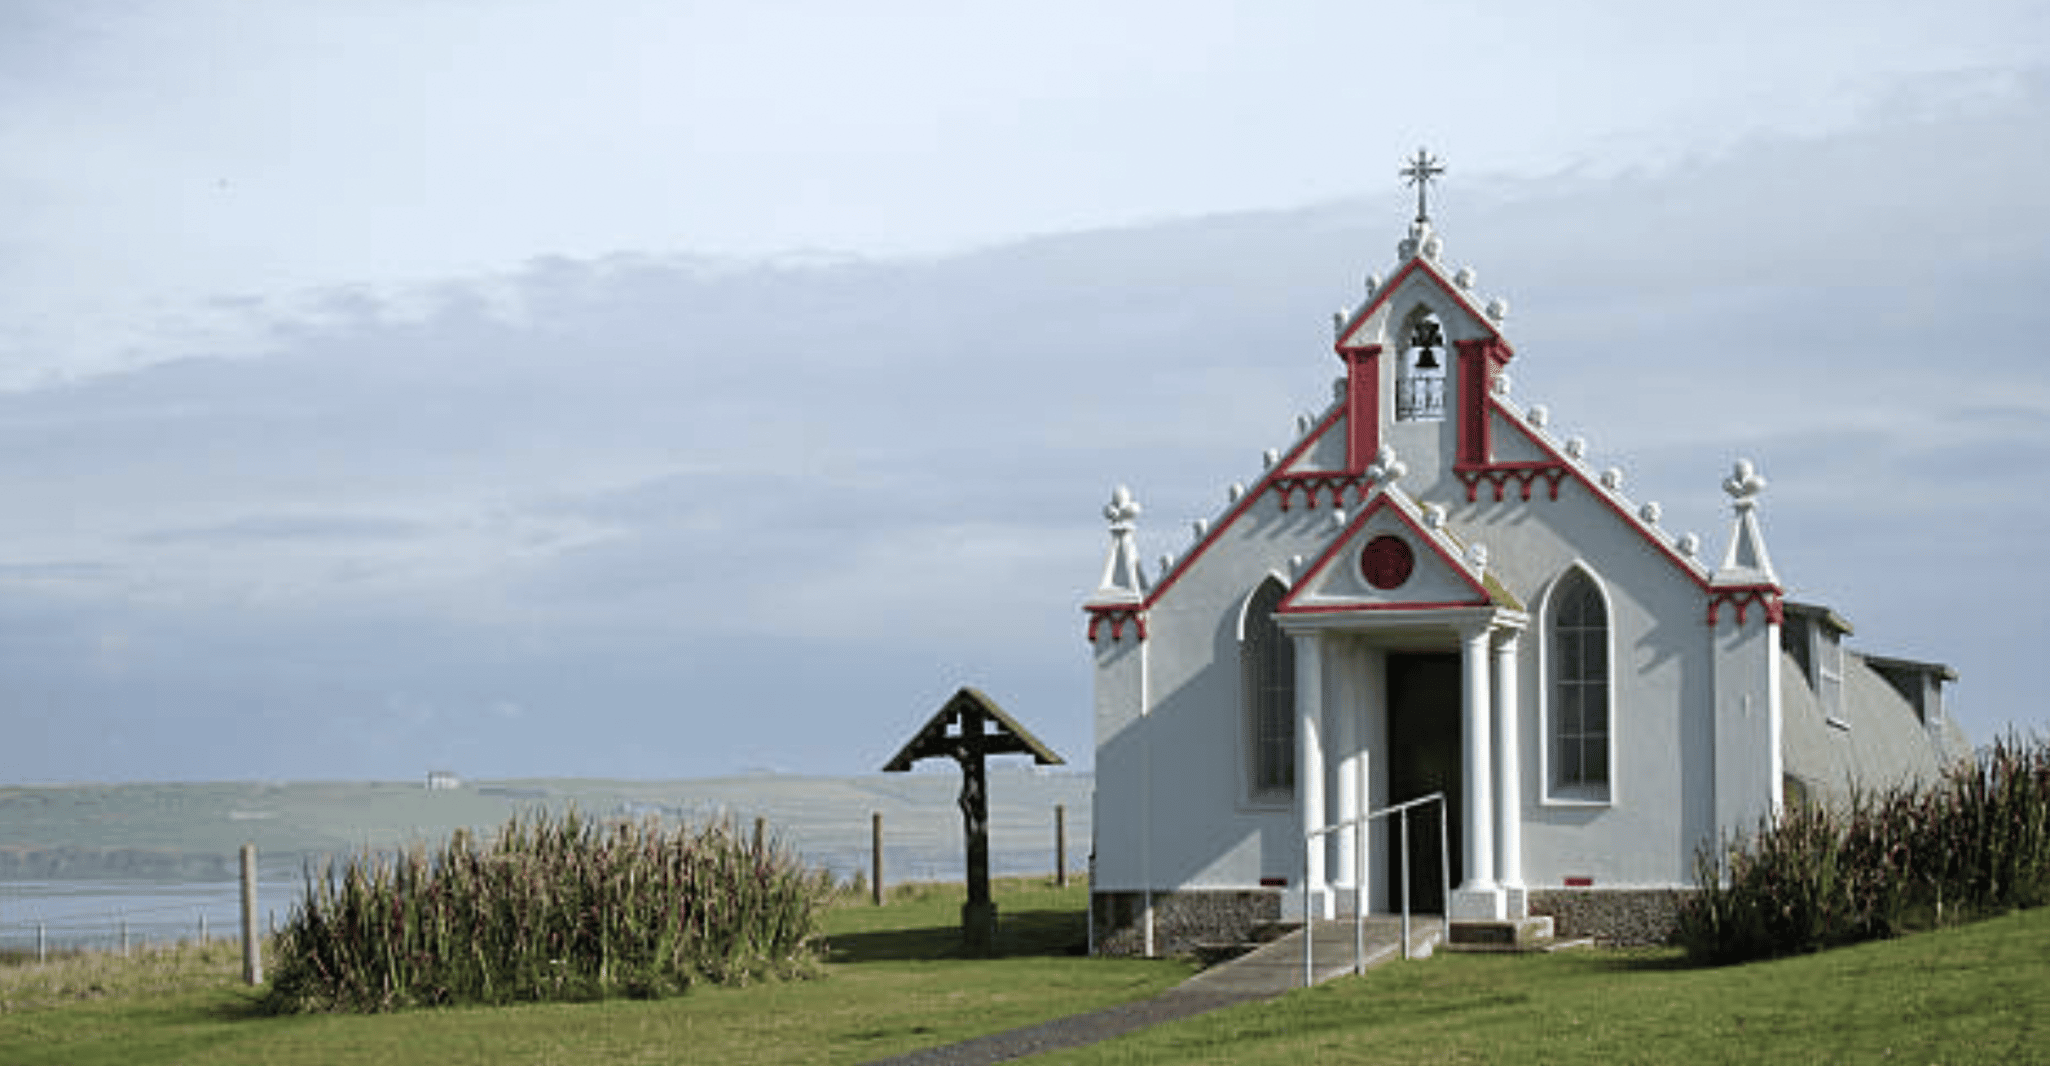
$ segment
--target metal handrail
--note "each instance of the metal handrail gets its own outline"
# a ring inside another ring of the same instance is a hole
[[[1402,916],[1401,957],[1410,959],[1411,927],[1409,861],[1409,809],[1435,802],[1439,804],[1441,881],[1444,939],[1450,942],[1449,816],[1442,790],[1399,803],[1350,819],[1309,830],[1305,833],[1304,872],[1301,889],[1303,905],[1304,987],[1314,984],[1313,940],[1314,931],[1310,905],[1310,849],[1319,845],[1321,837],[1350,828],[1354,831],[1355,903],[1354,973],[1364,973],[1364,923],[1366,911],[1365,856],[1366,849],[1365,828],[1373,819],[1399,814]]]

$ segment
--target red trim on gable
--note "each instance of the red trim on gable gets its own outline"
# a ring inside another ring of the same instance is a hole
[[[1737,626],[1744,626],[1749,605],[1762,604],[1768,623],[1784,625],[1784,608],[1781,589],[1772,585],[1750,585],[1746,586],[1727,586],[1710,590],[1706,623],[1712,627],[1717,624],[1720,607],[1727,602],[1737,610]]]
[[[1305,494],[1309,509],[1315,510],[1320,491],[1329,490],[1333,507],[1344,505],[1345,490],[1356,489],[1356,500],[1364,500],[1372,482],[1362,473],[1316,471],[1275,476],[1271,481],[1277,491],[1280,509],[1285,512],[1290,511],[1292,495],[1299,490]]]
[[[1290,614],[1308,614],[1396,610],[1413,611],[1463,609],[1492,606],[1493,600],[1482,598],[1465,601],[1330,604],[1287,607],[1284,612]],[[1277,613],[1285,613],[1278,608]]]
[[[1503,411],[1510,425],[1518,429],[1526,439],[1551,458],[1551,464],[1540,462],[1535,465],[1555,465],[1619,517],[1649,545],[1665,557],[1704,592],[1710,591],[1709,581],[1673,547],[1647,531],[1638,518],[1617,504],[1606,491],[1594,482],[1574,463],[1569,460],[1540,435],[1523,431],[1521,421],[1494,396],[1489,397],[1490,406]],[[1517,463],[1513,464],[1489,464],[1489,468],[1500,467],[1513,470],[1530,464]],[[1557,499],[1556,485],[1553,491],[1553,499]]]
[[[1087,640],[1092,644],[1097,641],[1100,624],[1107,620],[1111,623],[1111,640],[1116,641],[1122,639],[1123,629],[1128,622],[1135,624],[1137,638],[1141,641],[1146,640],[1148,635],[1146,618],[1142,607],[1135,605],[1085,605],[1084,609],[1090,616],[1087,631]]]
[[[1473,307],[1467,297],[1422,256],[1415,256],[1403,265],[1348,322],[1348,329],[1369,317],[1383,304],[1387,302],[1412,272],[1422,270],[1440,289],[1468,311],[1472,316],[1488,333],[1490,338],[1506,352],[1510,350],[1499,331],[1483,312]],[[1366,345],[1350,347],[1341,344],[1335,349],[1343,359],[1348,351],[1363,351]]]
[[[1177,582],[1182,574],[1244,513],[1255,504],[1265,490],[1282,478],[1292,476],[1283,473],[1326,433],[1345,413],[1345,405],[1334,405],[1334,409],[1289,449],[1255,485],[1211,527],[1208,533],[1160,579],[1144,600],[1144,607],[1149,608],[1158,603],[1162,595]]]
[[[1386,609],[1428,609],[1432,608],[1486,606],[1493,602],[1486,589],[1469,574],[1462,563],[1445,551],[1435,536],[1425,529],[1401,507],[1390,502],[1390,497],[1384,492],[1361,510],[1293,585],[1277,606],[1276,613],[1320,613],[1337,610]],[[1392,509],[1402,524],[1472,590],[1478,598],[1477,602],[1455,603],[1391,603],[1375,605],[1360,604],[1296,606],[1295,599],[1328,567],[1335,556],[1352,541],[1370,518],[1384,508]]]
[[[1484,480],[1493,485],[1495,502],[1503,502],[1507,484],[1513,480],[1520,483],[1522,501],[1528,502],[1532,497],[1533,484],[1541,476],[1548,482],[1550,498],[1557,501],[1559,485],[1568,473],[1564,465],[1539,461],[1518,462],[1492,462],[1482,466],[1455,465],[1454,473],[1466,487],[1468,502],[1476,502],[1479,484]]]

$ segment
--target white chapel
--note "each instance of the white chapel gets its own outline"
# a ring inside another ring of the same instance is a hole
[[[1700,848],[1753,829],[1791,802],[1836,803],[1854,789],[1929,781],[1969,747],[1944,710],[1945,665],[1861,654],[1843,646],[1852,626],[1828,607],[1786,600],[1758,518],[1765,477],[1744,460],[1721,482],[1732,512],[1719,552],[1661,525],[1659,505],[1626,497],[1621,471],[1591,469],[1582,440],[1554,436],[1544,406],[1518,406],[1504,371],[1514,357],[1505,301],[1479,295],[1470,269],[1449,269],[1424,198],[1438,162],[1420,151],[1405,173],[1418,190],[1417,211],[1387,276],[1369,276],[1363,304],[1333,317],[1342,375],[1326,410],[1305,420],[1252,484],[1232,485],[1221,513],[1196,523],[1193,542],[1146,573],[1136,542],[1140,504],[1121,486],[1106,509],[1112,539],[1099,586],[1084,605],[1094,660],[1095,779],[1092,919],[1097,952],[1162,954],[1237,936],[1264,920],[1390,911],[1402,905],[1476,924],[1551,916],[1562,934],[1642,941],[1662,937]],[[1445,799],[1410,809],[1405,885],[1400,817],[1374,817],[1364,835],[1319,831],[1435,793]]]

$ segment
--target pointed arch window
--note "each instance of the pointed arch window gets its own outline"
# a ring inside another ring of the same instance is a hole
[[[1606,601],[1593,578],[1577,567],[1562,577],[1550,598],[1548,666],[1548,758],[1550,791],[1555,798],[1569,800],[1608,801],[1611,778],[1611,718],[1610,621]]]
[[[1247,746],[1248,798],[1261,803],[1291,801],[1294,793],[1295,727],[1295,652],[1292,639],[1278,627],[1273,617],[1288,589],[1281,581],[1270,576],[1249,597],[1242,617],[1240,653]]]

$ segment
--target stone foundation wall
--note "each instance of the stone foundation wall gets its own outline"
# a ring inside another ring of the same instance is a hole
[[[1277,890],[1187,890],[1153,893],[1155,954],[1166,956],[1193,952],[1198,943],[1236,943],[1247,939],[1255,926],[1281,918],[1281,893]],[[1096,954],[1126,956],[1144,954],[1144,892],[1100,892],[1092,894]]]
[[[1533,916],[1550,916],[1554,919],[1555,936],[1562,939],[1592,937],[1609,944],[1640,945],[1667,943],[1676,928],[1677,906],[1690,889],[1536,889],[1529,891],[1529,913]]]

